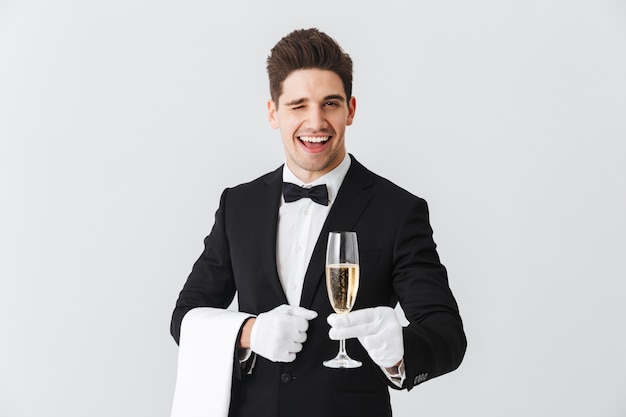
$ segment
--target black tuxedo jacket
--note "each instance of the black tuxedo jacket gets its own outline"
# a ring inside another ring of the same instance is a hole
[[[333,312],[327,297],[324,274],[326,244],[329,231],[352,230],[358,233],[360,257],[360,284],[354,310],[377,306],[395,306],[399,301],[410,324],[403,329],[406,377],[403,388],[409,389],[426,380],[456,369],[464,356],[466,341],[456,302],[449,288],[446,271],[440,262],[433,239],[426,202],[367,170],[352,157],[351,165],[320,234],[305,276],[300,306],[317,311],[319,316],[311,322],[303,348],[292,363],[275,363],[258,356],[251,374],[240,372],[235,362],[230,416],[296,416],[300,417],[351,416],[391,416],[388,387],[396,388],[371,360],[358,341],[353,339],[347,341],[347,351],[354,358],[363,362],[363,366],[356,369],[328,369],[321,362],[336,356],[339,342],[329,339],[326,317]],[[251,182],[224,191],[211,233],[205,240],[205,247],[181,292],[173,314],[171,332],[178,343],[183,315],[192,308],[203,306],[226,308],[238,293],[239,310],[257,315],[287,302],[276,270],[276,242],[277,222],[282,186],[282,167]]]

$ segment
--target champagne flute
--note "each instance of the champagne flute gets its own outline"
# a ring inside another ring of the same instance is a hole
[[[357,237],[356,232],[329,232],[326,257],[326,287],[331,306],[338,315],[350,312],[354,304],[359,284],[359,259]],[[340,342],[339,352],[335,358],[324,362],[324,366],[332,368],[353,368],[360,367],[362,363],[349,357],[345,349],[345,341],[343,338]]]

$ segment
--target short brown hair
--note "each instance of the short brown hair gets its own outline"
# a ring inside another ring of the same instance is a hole
[[[301,69],[318,69],[329,70],[337,74],[343,82],[347,100],[351,98],[352,88],[352,74],[353,64],[349,55],[343,51],[337,42],[329,36],[315,28],[296,30],[282,38],[272,49],[267,59],[267,69],[269,78],[271,98],[278,107],[278,99],[282,93],[283,82],[293,71]]]

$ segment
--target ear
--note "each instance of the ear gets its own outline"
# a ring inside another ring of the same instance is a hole
[[[277,110],[274,101],[270,99],[267,103],[268,113],[268,119],[272,128],[275,129],[279,128],[279,124],[276,115]]]
[[[352,96],[349,101],[348,105],[348,109],[349,111],[346,123],[347,127],[353,123],[354,116],[356,111],[356,100],[354,96]]]

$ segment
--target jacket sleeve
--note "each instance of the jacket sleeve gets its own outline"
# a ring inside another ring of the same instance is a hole
[[[187,312],[196,307],[206,307],[227,308],[233,300],[236,290],[232,269],[229,245],[225,230],[227,197],[228,189],[221,194],[219,207],[215,215],[215,222],[210,234],[204,239],[204,249],[198,260],[194,264],[191,272],[179,295],[172,317],[170,329],[171,334],[177,343],[179,343],[181,322]]]
[[[397,228],[393,252],[393,268],[392,277],[393,287],[409,324],[403,331],[405,350],[404,356],[406,377],[403,387],[409,390],[420,383],[456,369],[460,364],[464,356],[467,342],[457,304],[448,284],[447,271],[440,261],[432,235],[427,205],[423,199],[415,198],[406,208]]]

